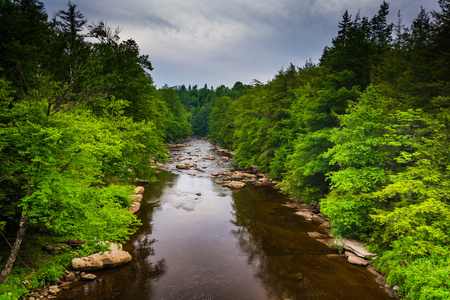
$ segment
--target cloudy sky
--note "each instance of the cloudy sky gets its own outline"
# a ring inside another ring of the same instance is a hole
[[[278,71],[292,63],[297,66],[303,66],[308,59],[318,62],[324,47],[331,44],[331,39],[337,35],[337,25],[346,9],[354,16],[360,11],[361,16],[373,17],[377,12],[383,0],[71,0],[91,24],[101,20],[106,21],[109,27],[121,29],[120,38],[125,39],[132,38],[137,41],[142,53],[148,55],[154,68],[151,74],[157,87],[180,85],[218,86],[223,84],[232,87],[237,80],[247,84],[255,79],[264,83],[273,78]],[[438,0],[390,0],[390,21],[397,22],[397,11],[401,11],[403,21],[407,26],[416,17],[422,5],[427,11],[439,10]],[[50,17],[56,10],[67,9],[67,2],[62,0],[42,0]]]

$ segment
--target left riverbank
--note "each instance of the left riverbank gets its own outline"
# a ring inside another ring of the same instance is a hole
[[[44,273],[49,273],[46,277],[48,283],[40,286],[36,286],[25,276],[22,282],[25,289],[28,285],[28,292],[26,296],[19,297],[21,299],[31,300],[44,299],[56,299],[59,292],[70,289],[71,285],[78,281],[86,281],[95,280],[97,276],[91,272],[104,268],[112,268],[122,265],[131,261],[132,257],[127,251],[122,250],[122,244],[110,244],[105,251],[82,257],[76,257],[84,251],[77,251],[84,242],[80,240],[70,240],[65,242],[59,243],[46,242],[43,251],[48,255],[42,259],[47,261],[47,268],[36,269],[33,273],[40,272],[44,275]],[[131,202],[128,208],[124,208],[133,213],[138,213],[145,189],[143,185],[139,185],[134,188],[134,193],[128,196]],[[18,299],[12,294],[2,295],[0,299]],[[58,264],[59,268],[49,267],[48,264]]]

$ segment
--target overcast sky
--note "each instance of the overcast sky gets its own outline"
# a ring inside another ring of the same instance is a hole
[[[71,0],[88,20],[88,24],[95,23],[101,20],[106,21],[109,27],[122,29],[120,36],[123,40],[133,38],[140,46],[141,54],[148,54],[154,68],[151,74],[157,87],[179,85],[218,86],[223,84],[230,87],[238,80],[248,85],[255,79],[264,83],[273,78],[281,68],[286,68],[291,63],[302,67],[309,58],[316,64],[325,46],[330,45],[338,30],[337,26],[346,8],[353,17],[360,11],[361,16],[374,17],[383,1],[371,0]],[[397,11],[401,11],[403,22],[408,26],[417,15],[422,5],[427,11],[439,10],[438,0],[390,0],[390,21],[397,22]],[[67,9],[67,1],[59,0],[42,0],[50,17],[56,10]]]

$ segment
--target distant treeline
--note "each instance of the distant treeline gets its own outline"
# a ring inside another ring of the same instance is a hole
[[[189,112],[194,133],[210,136],[213,142],[236,152],[235,159],[243,169],[253,165],[273,178],[282,180],[281,186],[287,192],[302,198],[307,202],[316,201],[323,212],[331,218],[334,234],[338,236],[361,238],[379,255],[374,265],[388,276],[389,283],[400,287],[399,294],[410,299],[450,299],[450,24],[450,0],[439,0],[440,11],[427,12],[423,7],[408,28],[403,24],[400,12],[396,24],[387,23],[389,5],[383,1],[377,14],[370,18],[346,11],[338,25],[338,34],[325,49],[318,65],[308,61],[302,68],[291,65],[285,70],[280,70],[271,81],[264,83],[256,82],[243,88],[239,83],[231,90],[221,87],[215,90],[179,87],[174,88]]]

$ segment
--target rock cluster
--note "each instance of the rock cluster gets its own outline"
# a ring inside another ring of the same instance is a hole
[[[213,172],[211,175],[216,177],[219,176],[226,180],[215,180],[214,182],[218,184],[232,188],[237,189],[245,187],[245,183],[251,183],[258,186],[267,185],[275,186],[278,182],[272,180],[267,177],[267,175],[260,173],[255,174],[247,172],[242,171],[238,171],[232,172],[228,171],[226,172]]]
[[[129,196],[133,201],[130,205],[128,209],[129,212],[136,213],[140,208],[141,202],[143,198],[143,194],[145,190],[146,189],[142,186],[139,186],[134,189],[134,190],[136,194],[134,195],[129,195]]]
[[[215,149],[216,152],[218,153],[227,155],[227,159],[229,157],[234,157],[235,153],[229,150],[220,148],[219,146],[216,146]]]
[[[376,254],[367,251],[364,243],[358,240],[348,239],[333,239],[328,233],[308,232],[309,236],[325,244],[331,248],[344,250],[344,254],[329,254],[326,256],[330,259],[337,257],[345,256],[349,263],[355,265],[365,267],[377,277],[376,282],[382,287],[394,298],[398,298],[395,292],[397,287],[386,284],[386,279],[372,267],[371,259],[376,258]],[[301,200],[298,200],[294,203],[290,202],[283,205],[284,206],[295,209],[295,214],[303,217],[307,220],[317,225],[325,232],[329,232],[331,228],[329,219],[324,217],[318,208],[320,204],[316,203],[311,203],[314,205],[309,205],[301,202]]]
[[[190,146],[188,144],[180,143],[169,143],[171,144],[167,144],[166,147],[169,148],[177,148]]]
[[[70,271],[66,270],[63,276],[60,277],[58,281],[54,284],[47,287],[42,288],[33,290],[31,290],[28,298],[26,298],[27,300],[48,299],[56,299],[59,292],[63,291],[68,290],[73,283],[82,280],[94,280],[97,276],[93,274],[79,271]]]

